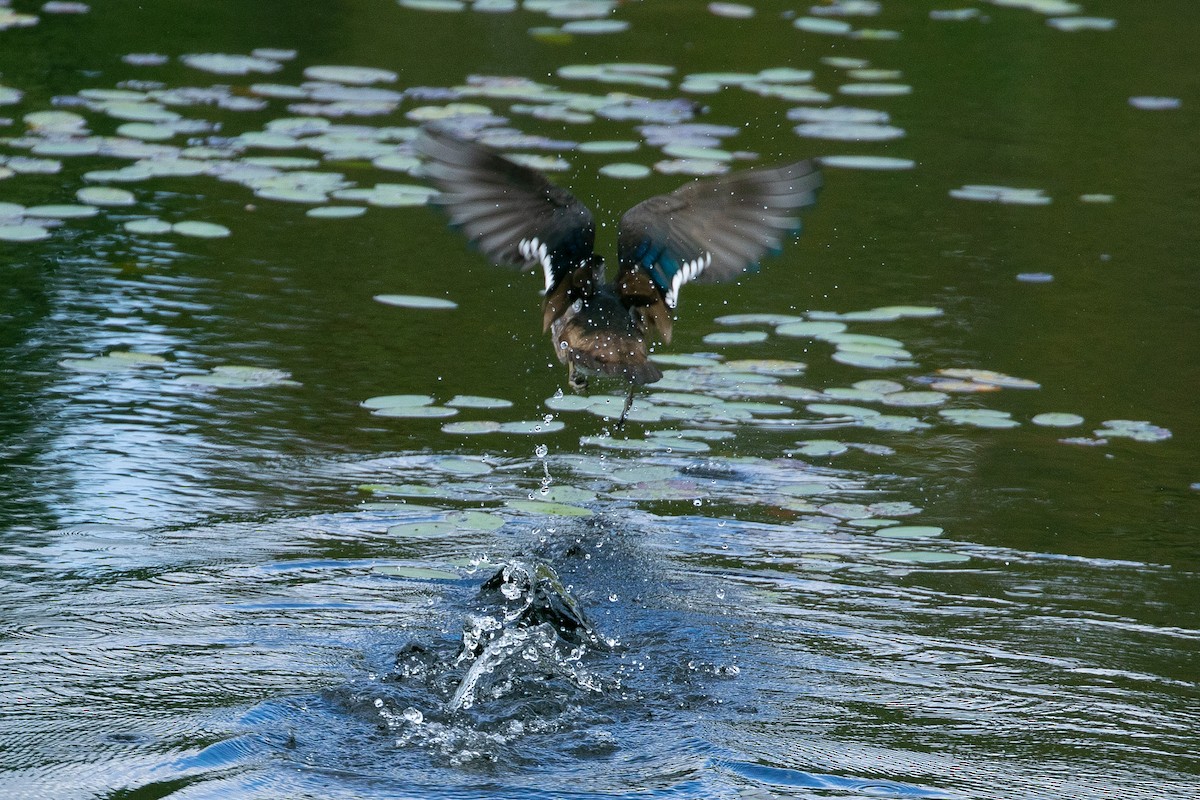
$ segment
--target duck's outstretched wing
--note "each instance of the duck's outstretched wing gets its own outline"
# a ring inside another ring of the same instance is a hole
[[[668,194],[652,197],[628,210],[620,220],[618,244],[619,263],[618,290],[628,306],[639,309],[648,326],[656,327],[665,340],[670,338],[670,309],[675,309],[681,287],[690,281],[709,282],[727,280],[756,267],[763,255],[780,250],[785,237],[799,230],[800,223],[793,213],[814,203],[822,182],[820,172],[812,160],[806,160],[778,167],[747,170],[694,182]]]
[[[568,274],[592,257],[595,229],[591,212],[571,194],[549,182],[541,173],[511,161],[492,149],[432,128],[424,128],[416,142],[416,151],[424,158],[424,172],[440,192],[431,202],[444,208],[452,224],[461,229],[469,239],[492,263],[528,268],[541,266],[547,296]]]

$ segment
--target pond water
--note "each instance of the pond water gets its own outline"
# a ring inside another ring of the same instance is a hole
[[[0,718],[0,795],[11,798],[840,797],[1192,797],[1200,780],[1200,557],[1200,357],[1200,176],[1195,3],[1038,0],[790,3],[421,1],[0,3],[0,584],[4,711]],[[806,157],[824,158],[826,186],[799,239],[741,283],[684,289],[673,343],[655,351],[667,377],[640,393],[622,430],[620,385],[577,399],[540,331],[539,278],[488,267],[432,209],[411,145],[419,125],[439,119],[544,169],[597,211],[599,248],[615,248],[615,221],[626,207],[703,174]]]

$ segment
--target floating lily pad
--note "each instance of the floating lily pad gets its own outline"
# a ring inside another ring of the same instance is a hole
[[[1071,427],[1079,425],[1085,421],[1083,417],[1076,414],[1055,412],[1048,412],[1039,414],[1033,417],[1031,422],[1036,425],[1050,427]]]
[[[846,21],[816,17],[799,17],[793,21],[793,26],[805,32],[835,35],[845,35],[850,33],[854,28]]]
[[[973,368],[945,368],[938,370],[938,374],[952,378],[967,380],[987,385],[1005,388],[1030,389],[1038,389],[1042,387],[1037,382],[1004,374],[996,371]]]
[[[273,73],[279,71],[283,67],[275,60],[242,55],[206,53],[185,55],[180,57],[181,62],[193,68],[222,75],[246,75],[250,73]]]
[[[309,66],[304,71],[304,76],[310,80],[357,85],[366,85],[378,83],[393,83],[398,79],[398,75],[390,70],[366,67],[350,66]]]
[[[434,538],[446,536],[457,532],[458,528],[453,522],[444,521],[433,521],[405,523],[390,526],[387,531],[387,535],[403,538]]]
[[[1047,19],[1047,25],[1058,30],[1071,33],[1081,31],[1106,31],[1114,29],[1118,22],[1114,19],[1108,18],[1075,16],[1076,17],[1056,17]]]
[[[792,452],[803,456],[814,457],[826,457],[839,455],[849,451],[847,444],[833,440],[817,439],[798,442],[799,447]]]
[[[158,235],[171,232],[172,228],[171,224],[162,220],[154,218],[145,218],[126,221],[122,227],[127,231],[134,233],[153,235]]]
[[[199,221],[183,221],[172,224],[172,231],[178,234],[198,238],[223,238],[231,235],[230,229],[222,225]]]
[[[872,379],[854,382],[853,387],[861,390],[881,394],[888,394],[904,390],[903,384],[890,380]]]
[[[1026,205],[1049,205],[1053,200],[1040,189],[1030,189],[991,185],[966,185],[961,188],[950,191],[950,196],[959,199],[983,202],[994,202],[1003,204]]]
[[[467,435],[478,435],[499,432],[501,429],[501,423],[493,421],[463,421],[444,424],[441,428],[441,431],[448,434]]]
[[[108,187],[83,187],[76,192],[76,198],[82,203],[95,206],[130,206],[136,204],[136,198],[133,193],[123,189]]]
[[[506,524],[504,518],[494,513],[472,510],[466,510],[448,515],[446,520],[459,528],[487,532],[498,530]]]
[[[998,429],[1017,428],[1020,423],[1012,419],[1009,413],[991,409],[945,409],[938,411],[939,415],[948,420],[957,423],[981,428]]]
[[[393,418],[444,418],[458,415],[458,410],[441,406],[423,405],[393,405],[380,408],[372,412],[374,416]]]
[[[907,407],[940,405],[950,399],[947,394],[934,391],[900,391],[885,395],[882,399],[883,405]]]
[[[603,166],[599,169],[599,173],[607,177],[622,179],[639,179],[644,178],[650,175],[652,171],[650,168],[644,165],[632,163],[614,163]]]
[[[872,369],[891,369],[915,366],[915,362],[908,360],[904,351],[897,350],[894,355],[886,353],[858,352],[846,349],[839,349],[831,357],[833,361],[844,365]]]
[[[426,406],[430,405],[434,402],[434,398],[428,395],[408,394],[397,394],[372,397],[362,402],[361,406],[368,409],[377,410],[392,407],[403,407]]]
[[[565,33],[589,35],[616,33],[628,30],[630,23],[624,20],[608,19],[591,19],[589,20],[575,20],[564,23],[561,28]]]
[[[504,503],[507,507],[523,512],[533,514],[572,517],[581,517],[592,516],[593,512],[586,508],[563,503],[534,500],[511,500]]]
[[[906,95],[912,93],[912,87],[906,84],[879,82],[859,82],[845,84],[839,87],[839,92],[846,95],[864,97],[885,97]]]
[[[720,361],[720,356],[713,354],[679,354],[651,353],[651,360],[658,364],[671,366],[692,367],[710,366]]]
[[[708,334],[703,337],[704,344],[717,345],[727,345],[751,344],[766,341],[768,337],[767,332],[757,331],[744,331],[746,332],[728,333],[721,332]]]
[[[635,141],[619,140],[600,140],[580,143],[577,148],[580,152],[608,154],[634,152],[640,148],[640,143]]]
[[[836,168],[849,169],[876,170],[906,170],[915,168],[916,162],[910,159],[893,157],[862,155],[836,155],[821,157],[820,161],[823,166]]]
[[[1180,108],[1182,104],[1180,99],[1172,97],[1139,96],[1129,98],[1129,104],[1136,109],[1157,111],[1164,110],[1175,110]]]
[[[791,360],[779,359],[739,359],[725,362],[724,366],[736,372],[747,372],[765,375],[787,377],[801,375],[806,371],[807,367],[805,363]]]
[[[754,16],[756,12],[755,8],[751,6],[736,3],[722,2],[713,2],[708,4],[708,8],[709,12],[717,16],[741,19],[750,18]]]
[[[98,209],[94,206],[88,205],[61,204],[41,205],[28,207],[23,214],[27,217],[37,219],[72,219],[93,217],[99,213]]]
[[[319,219],[345,219],[361,217],[366,213],[367,209],[361,206],[320,206],[306,210],[306,216],[310,218]]]
[[[79,372],[94,372],[103,373],[127,370],[145,366],[154,366],[166,364],[166,360],[158,355],[128,351],[114,351],[103,356],[99,356],[87,359],[65,359],[59,362],[60,366]]]
[[[23,242],[39,241],[49,238],[51,234],[47,228],[32,224],[0,224],[0,241]]]
[[[565,423],[557,420],[533,420],[527,421],[506,422],[500,425],[500,432],[520,434],[544,434],[560,431],[565,428]]]
[[[576,395],[555,395],[545,400],[545,405],[552,410],[557,411],[584,411],[592,406],[592,398],[586,396]]]
[[[432,462],[436,468],[452,473],[466,475],[476,475],[492,473],[493,467],[476,458],[450,457],[442,457]]]
[[[877,531],[876,535],[884,538],[905,539],[919,539],[936,538],[943,535],[945,529],[935,526],[919,526],[897,525],[887,527]]]
[[[1172,432],[1166,428],[1155,425],[1147,421],[1123,420],[1118,419],[1104,421],[1101,428],[1094,431],[1095,436],[1110,438],[1126,438],[1145,442],[1162,441],[1172,437]]]
[[[903,137],[906,131],[895,126],[865,123],[817,122],[811,122],[794,127],[795,133],[802,137],[841,141],[886,141]]]
[[[374,300],[388,305],[400,307],[426,309],[454,309],[458,307],[457,303],[443,298],[439,298],[411,295],[384,294],[375,296]]]
[[[456,12],[464,10],[467,5],[461,0],[397,0],[398,4],[403,7],[416,10],[439,12]]]
[[[821,338],[828,334],[844,332],[848,327],[843,323],[834,321],[805,321],[801,322],[793,322],[778,326],[775,330],[778,335],[805,338]]]
[[[735,326],[764,324],[762,325],[776,326],[803,321],[802,317],[796,315],[764,313],[744,313],[742,314],[734,314],[718,317],[714,320],[717,324]]]
[[[908,550],[910,551],[889,551],[878,554],[879,558],[890,561],[913,564],[940,564],[961,563],[969,561],[970,557],[964,554],[930,551]]]
[[[215,367],[210,373],[184,376],[175,379],[178,383],[224,388],[256,388],[278,386],[299,386],[298,382],[291,380],[289,373],[277,369],[231,365]]]
[[[418,580],[456,580],[460,577],[457,573],[433,568],[424,567],[394,566],[387,565],[374,568],[375,573],[396,577]]]
[[[508,408],[513,406],[513,402],[505,399],[481,396],[465,395],[457,395],[445,404],[448,406],[462,408],[498,409],[503,408]]]

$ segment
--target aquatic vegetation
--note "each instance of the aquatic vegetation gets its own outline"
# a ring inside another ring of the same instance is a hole
[[[412,295],[386,294],[374,296],[375,300],[386,305],[408,308],[440,310],[449,310],[457,308],[457,303],[443,298],[438,298]]]

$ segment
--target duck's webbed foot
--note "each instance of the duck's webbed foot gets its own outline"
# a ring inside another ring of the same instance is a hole
[[[623,429],[627,416],[632,407],[636,385],[632,382],[630,382],[626,399],[621,415],[616,424],[616,428],[619,430]]]
[[[581,370],[577,368],[573,361],[568,364],[568,381],[572,390],[577,393],[586,393],[588,386],[588,376]]]

